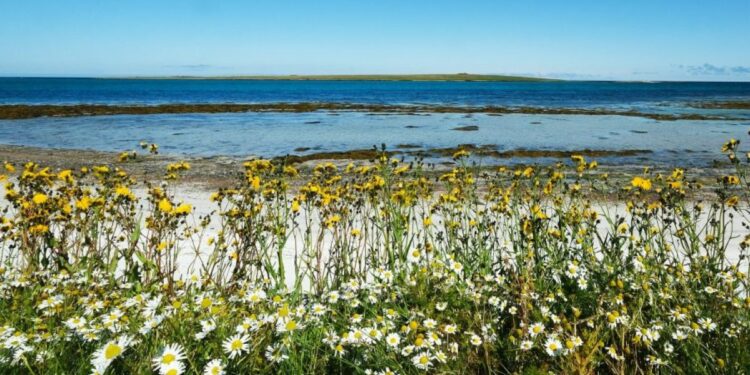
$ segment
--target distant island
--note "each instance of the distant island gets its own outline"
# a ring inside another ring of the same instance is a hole
[[[491,75],[479,74],[460,73],[456,74],[377,74],[355,75],[251,75],[229,76],[172,76],[150,77],[130,77],[140,79],[224,79],[247,80],[260,80],[311,81],[480,81],[485,82],[489,81],[500,82],[539,82],[558,81],[560,80],[534,77],[503,75]]]

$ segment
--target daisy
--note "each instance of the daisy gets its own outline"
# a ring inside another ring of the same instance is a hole
[[[520,345],[521,350],[525,350],[523,351],[530,350],[533,346],[533,342],[529,340],[523,340]]]
[[[376,342],[382,337],[382,332],[375,327],[370,327],[372,328],[368,328],[365,330],[370,339]]]
[[[421,352],[416,355],[412,358],[412,362],[416,368],[423,370],[428,370],[431,366],[431,362],[432,358],[430,356],[427,352]]]
[[[340,297],[339,293],[335,291],[331,291],[328,295],[328,303],[334,304],[337,303]]]
[[[447,324],[443,329],[444,332],[449,335],[454,334],[456,333],[458,329],[456,325],[454,324]]]
[[[435,328],[437,326],[437,322],[435,320],[431,319],[427,319],[423,321],[423,324],[425,328],[430,330]]]
[[[378,375],[397,375],[398,373],[394,371],[389,368],[387,368],[381,371],[376,373]]]
[[[185,367],[183,363],[181,362],[172,362],[171,364],[167,365],[161,366],[159,370],[161,375],[180,375],[184,373]]]
[[[289,358],[283,345],[276,344],[274,345],[267,346],[265,355],[268,360],[273,363],[280,363]]]
[[[160,373],[165,374],[167,369],[172,367],[175,363],[179,363],[185,359],[184,349],[181,345],[177,344],[169,344],[162,350],[161,354],[153,359],[153,365],[155,370],[159,370]]]
[[[474,334],[473,333],[470,339],[470,343],[475,346],[480,346],[482,343],[482,339],[478,335]]]
[[[334,352],[335,356],[340,357],[338,358],[343,357],[344,354],[346,354],[346,351],[343,345],[339,344],[334,347]]]
[[[246,295],[246,301],[252,304],[258,303],[261,302],[266,299],[267,295],[266,295],[265,291],[264,291],[260,289],[255,289]]]
[[[412,249],[408,254],[407,259],[409,263],[417,263],[420,261],[421,257],[421,253],[419,249]]]
[[[223,342],[223,346],[225,351],[229,356],[230,360],[240,355],[244,352],[248,351],[248,347],[247,342],[250,338],[246,335],[237,334]]]
[[[200,322],[202,330],[194,335],[197,340],[203,340],[208,334],[216,329],[216,324],[213,319],[209,319],[207,320],[203,320]]]
[[[544,331],[544,326],[542,323],[538,322],[531,325],[528,330],[529,333],[532,338],[535,337],[540,334]]]
[[[563,348],[562,344],[561,343],[558,339],[550,337],[546,341],[544,346],[546,351],[549,356],[555,356],[561,353]]]
[[[220,359],[214,359],[209,362],[205,366],[203,371],[203,375],[224,375],[225,373],[224,369],[224,365]]]
[[[114,340],[108,342],[94,353],[94,357],[92,363],[95,369],[103,373],[112,361],[121,355],[127,348],[131,341],[131,339],[127,336],[122,336]]]
[[[277,332],[280,333],[288,332],[290,333],[296,330],[301,328],[301,326],[293,319],[279,319],[277,323]]]
[[[390,346],[394,348],[398,347],[401,341],[401,340],[400,336],[396,333],[392,333],[386,336],[386,343]]]
[[[313,315],[317,316],[321,316],[325,314],[326,312],[326,307],[323,305],[319,303],[317,303],[312,306],[312,311]]]

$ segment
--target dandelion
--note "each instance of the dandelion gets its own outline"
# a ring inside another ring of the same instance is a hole
[[[191,213],[192,211],[192,205],[185,203],[183,203],[174,209],[173,214],[178,215],[186,215]]]
[[[168,199],[164,198],[159,201],[158,206],[159,210],[162,212],[166,214],[170,214],[171,213],[173,209],[173,205],[172,204]]]
[[[41,205],[47,202],[49,200],[48,199],[47,195],[39,193],[38,193],[33,196],[32,200],[35,204],[40,205]]]
[[[632,186],[640,189],[644,191],[648,191],[652,189],[652,184],[650,180],[637,176],[632,179]]]

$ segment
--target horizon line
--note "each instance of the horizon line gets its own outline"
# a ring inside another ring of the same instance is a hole
[[[149,80],[187,79],[200,80],[252,80],[318,81],[363,81],[426,82],[504,82],[531,83],[578,82],[612,82],[635,83],[750,83],[750,79],[746,80],[664,79],[636,80],[629,79],[559,78],[552,78],[545,76],[520,75],[508,74],[442,73],[383,74],[379,73],[369,74],[245,74],[219,75],[196,75],[188,74],[166,75],[36,75],[6,75],[0,73],[0,78],[35,79],[116,79]],[[478,77],[495,77],[495,79],[484,80],[480,79],[397,79],[397,77],[443,76],[458,78],[463,75]],[[392,78],[394,79],[379,79],[375,77]],[[507,77],[509,80],[504,80],[499,77]],[[354,77],[371,77],[358,79]]]

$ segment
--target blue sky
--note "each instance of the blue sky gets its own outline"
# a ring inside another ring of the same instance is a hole
[[[750,0],[695,1],[617,0],[583,1],[451,1],[389,0],[367,1],[326,0],[306,1],[261,0],[255,1],[162,0],[0,0],[0,76],[76,76],[297,74],[370,73],[449,73],[460,72],[521,74],[577,79],[673,80],[750,80]]]

